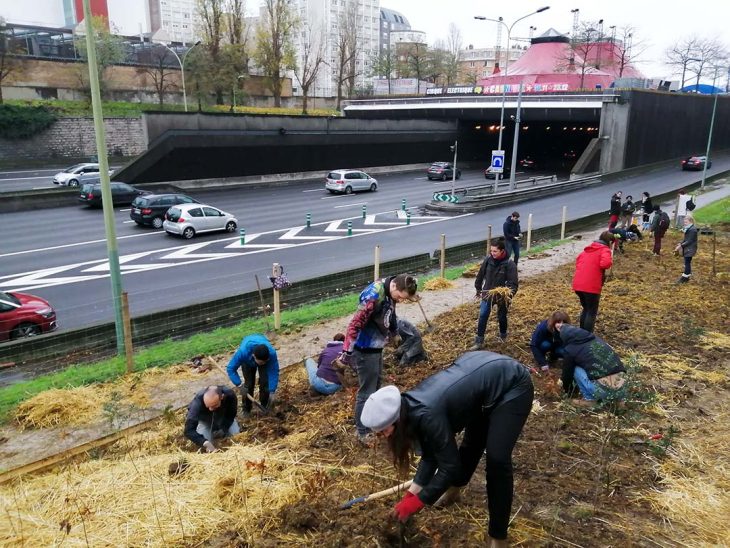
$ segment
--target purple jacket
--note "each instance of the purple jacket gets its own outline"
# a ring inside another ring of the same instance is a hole
[[[340,382],[332,365],[332,363],[339,355],[343,350],[343,341],[329,341],[320,354],[318,361],[318,365],[317,376],[329,382],[340,384]]]

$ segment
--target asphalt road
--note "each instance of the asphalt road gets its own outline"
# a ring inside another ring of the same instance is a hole
[[[381,260],[385,261],[437,249],[441,233],[446,234],[448,247],[484,239],[489,223],[498,235],[504,220],[516,206],[497,207],[481,213],[452,217],[424,216],[419,210],[436,190],[450,191],[451,182],[429,182],[420,172],[379,176],[379,192],[332,196],[323,190],[323,183],[293,183],[285,187],[249,188],[190,193],[205,202],[235,214],[246,231],[246,243],[242,248],[239,236],[223,233],[198,236],[189,241],[166,235],[163,231],[140,227],[129,220],[129,208],[116,208],[115,214],[123,287],[128,292],[132,314],[139,315],[255,290],[255,273],[262,279],[269,275],[274,261],[283,265],[291,282],[372,264],[374,245],[381,245]],[[0,290],[26,291],[48,299],[57,310],[60,329],[114,321],[102,211],[70,203],[65,207],[30,212],[10,213],[0,215]],[[701,173],[668,168],[610,184],[519,204],[525,230],[527,213],[533,213],[533,228],[560,223],[561,207],[567,206],[569,219],[607,210],[611,193],[620,190],[638,200],[643,190],[657,195],[699,181]],[[486,184],[481,171],[465,172],[457,187]],[[730,156],[714,158],[712,173],[730,169]],[[398,212],[404,197],[412,214],[410,227]],[[306,213],[312,213],[311,228],[305,229]],[[352,221],[353,236],[347,237],[347,220]],[[362,219],[362,206],[367,206],[367,220]]]
[[[53,184],[53,176],[70,166],[67,165],[62,167],[24,170],[15,170],[0,172],[0,193],[13,191],[26,190],[47,190],[50,188],[66,188],[65,186]],[[114,169],[119,166],[110,166]]]

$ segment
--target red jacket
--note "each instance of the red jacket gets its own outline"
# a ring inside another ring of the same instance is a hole
[[[594,241],[579,254],[576,260],[576,267],[572,285],[573,291],[580,291],[600,295],[604,279],[604,271],[612,266],[612,256],[608,245],[599,241]]]

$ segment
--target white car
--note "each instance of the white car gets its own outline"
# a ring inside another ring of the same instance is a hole
[[[56,174],[53,178],[53,184],[58,185],[62,185],[71,187],[75,187],[79,186],[82,176],[86,174],[99,174],[99,163],[82,163],[70,167],[63,171]]]
[[[378,181],[364,172],[356,170],[343,170],[341,169],[332,171],[327,174],[325,188],[331,193],[339,193],[350,194],[355,191],[363,191],[365,190],[376,191],[378,186]]]
[[[169,234],[181,236],[186,239],[191,239],[198,233],[217,231],[235,232],[237,228],[237,219],[232,215],[211,206],[195,203],[174,205],[167,210],[163,224],[164,230]]]

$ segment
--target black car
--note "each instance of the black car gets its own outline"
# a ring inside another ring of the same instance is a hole
[[[111,182],[111,193],[114,206],[131,204],[134,199],[138,196],[148,194],[148,192],[137,188],[122,182]],[[77,200],[85,204],[93,207],[102,205],[101,183],[85,183],[82,188]]]
[[[139,225],[150,225],[155,228],[162,228],[165,214],[170,207],[180,204],[195,203],[199,203],[198,201],[184,194],[149,194],[136,197],[132,203],[132,208],[130,212],[130,218]]]
[[[454,169],[453,164],[446,162],[434,162],[427,170],[427,176],[428,180],[437,179],[444,181],[454,178]],[[461,172],[457,167],[456,172],[456,179],[461,178]]]
[[[707,161],[707,156],[691,156],[686,158],[681,161],[681,166],[682,170],[696,170],[694,171],[704,170],[706,162],[708,170],[712,165],[712,161]]]

